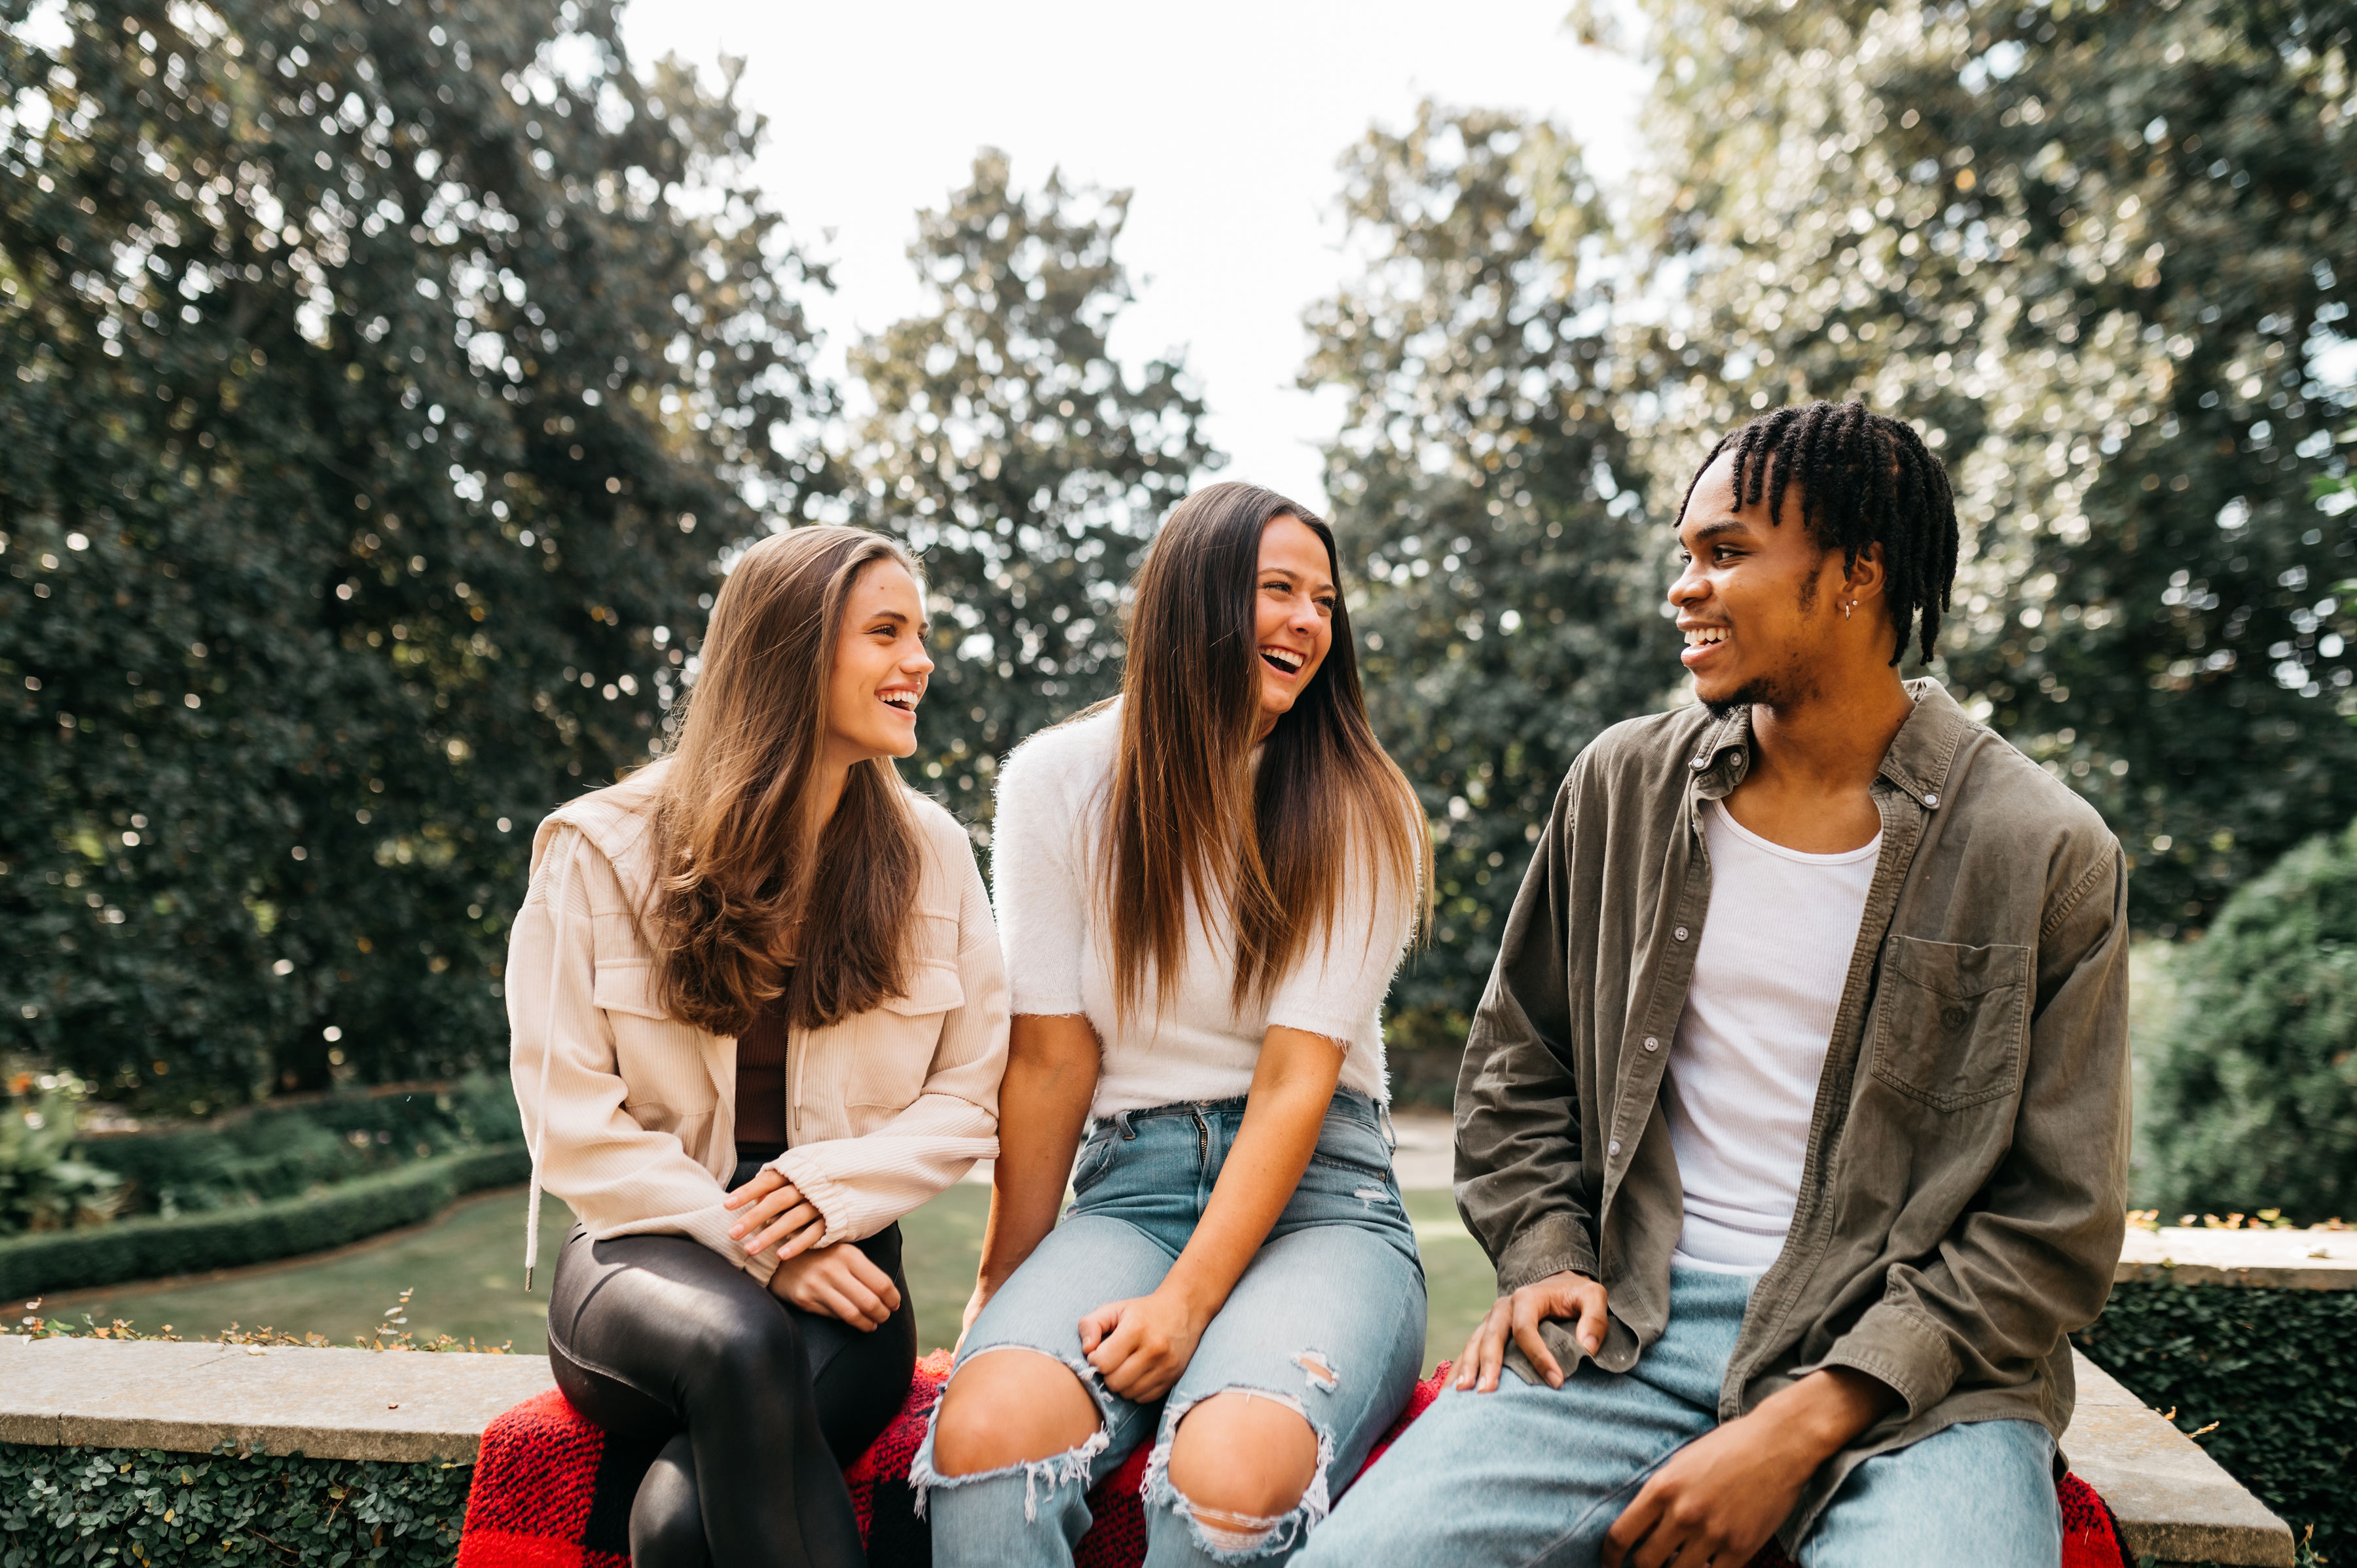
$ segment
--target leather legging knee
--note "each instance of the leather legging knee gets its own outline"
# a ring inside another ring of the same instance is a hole
[[[577,1226],[562,1247],[551,1295],[550,1357],[559,1387],[575,1406],[611,1434],[660,1449],[634,1498],[628,1528],[635,1568],[858,1568],[864,1562],[853,1506],[840,1474],[890,1423],[907,1394],[915,1356],[915,1327],[896,1227],[857,1245],[899,1285],[902,1306],[872,1333],[791,1306],[700,1242],[675,1236],[633,1236],[595,1242]]]

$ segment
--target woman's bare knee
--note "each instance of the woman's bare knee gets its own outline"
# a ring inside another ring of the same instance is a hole
[[[1077,1375],[1056,1359],[1037,1351],[1011,1348],[977,1354],[956,1371],[945,1391],[933,1437],[933,1469],[944,1478],[974,1474],[1049,1458],[1082,1446],[1100,1429],[1096,1405]]]
[[[1198,1522],[1231,1531],[1250,1530],[1297,1508],[1316,1475],[1320,1445],[1308,1420],[1291,1402],[1275,1396],[1232,1390],[1209,1397],[1192,1407],[1178,1423],[1168,1463],[1170,1486],[1187,1501]]]

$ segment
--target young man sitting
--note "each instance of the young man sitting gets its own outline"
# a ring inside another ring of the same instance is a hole
[[[1457,1094],[1457,1201],[1497,1267],[1501,1294],[1444,1395],[1311,1538],[1299,1564],[1742,1566],[1774,1533],[1806,1568],[2052,1568],[2061,1546],[2052,1466],[2074,1399],[2068,1335],[2102,1308],[2122,1242],[2128,1130],[2125,861],[2095,811],[1962,710],[1936,681],[1901,682],[1895,668],[1911,639],[1929,660],[1956,564],[1957,526],[1944,471],[1910,427],[1851,403],[1771,412],[1722,442],[1691,486],[1677,530],[1684,569],[1671,589],[1699,705],[1615,726],[1575,761],[1517,898],[1469,1044]]]

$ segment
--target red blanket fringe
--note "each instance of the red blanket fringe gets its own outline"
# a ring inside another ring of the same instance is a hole
[[[627,1531],[629,1507],[654,1450],[613,1443],[552,1390],[500,1415],[482,1434],[457,1560],[458,1568],[629,1568]],[[950,1371],[951,1353],[943,1349],[920,1359],[901,1413],[865,1455],[845,1473],[873,1568],[912,1568],[931,1562],[928,1525],[916,1518],[906,1473],[922,1440],[925,1419]],[[1075,1550],[1075,1568],[1139,1568],[1146,1537],[1140,1496],[1147,1452],[1143,1445],[1088,1495],[1094,1523]],[[2065,1529],[2062,1568],[2134,1568],[2113,1514],[2093,1488],[2074,1475],[2057,1484]],[[1371,1466],[1437,1397],[1450,1369],[1447,1363],[1415,1387],[1408,1404],[1370,1455]],[[1750,1568],[1793,1568],[1771,1541]]]

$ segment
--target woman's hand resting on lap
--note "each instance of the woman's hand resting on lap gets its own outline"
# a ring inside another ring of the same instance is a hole
[[[1080,1319],[1081,1344],[1087,1359],[1103,1376],[1105,1384],[1114,1393],[1140,1403],[1160,1399],[1175,1383],[1193,1355],[1208,1320],[1173,1294],[1158,1291],[1151,1294],[1108,1303]]]
[[[841,1244],[802,1252],[781,1262],[770,1281],[770,1293],[803,1311],[834,1316],[866,1333],[882,1326],[901,1305],[901,1294],[888,1273],[854,1245]]]
[[[816,1207],[777,1170],[765,1167],[751,1180],[725,1197],[726,1208],[743,1211],[729,1233],[749,1256],[777,1244],[781,1262],[816,1245],[824,1233],[826,1221]]]
[[[780,1172],[765,1167],[751,1180],[726,1196],[724,1207],[743,1212],[729,1231],[750,1255],[777,1244],[780,1261],[769,1283],[772,1294],[805,1311],[834,1316],[866,1332],[881,1326],[900,1306],[901,1294],[889,1276],[855,1246],[815,1247],[826,1229],[824,1218]]]

